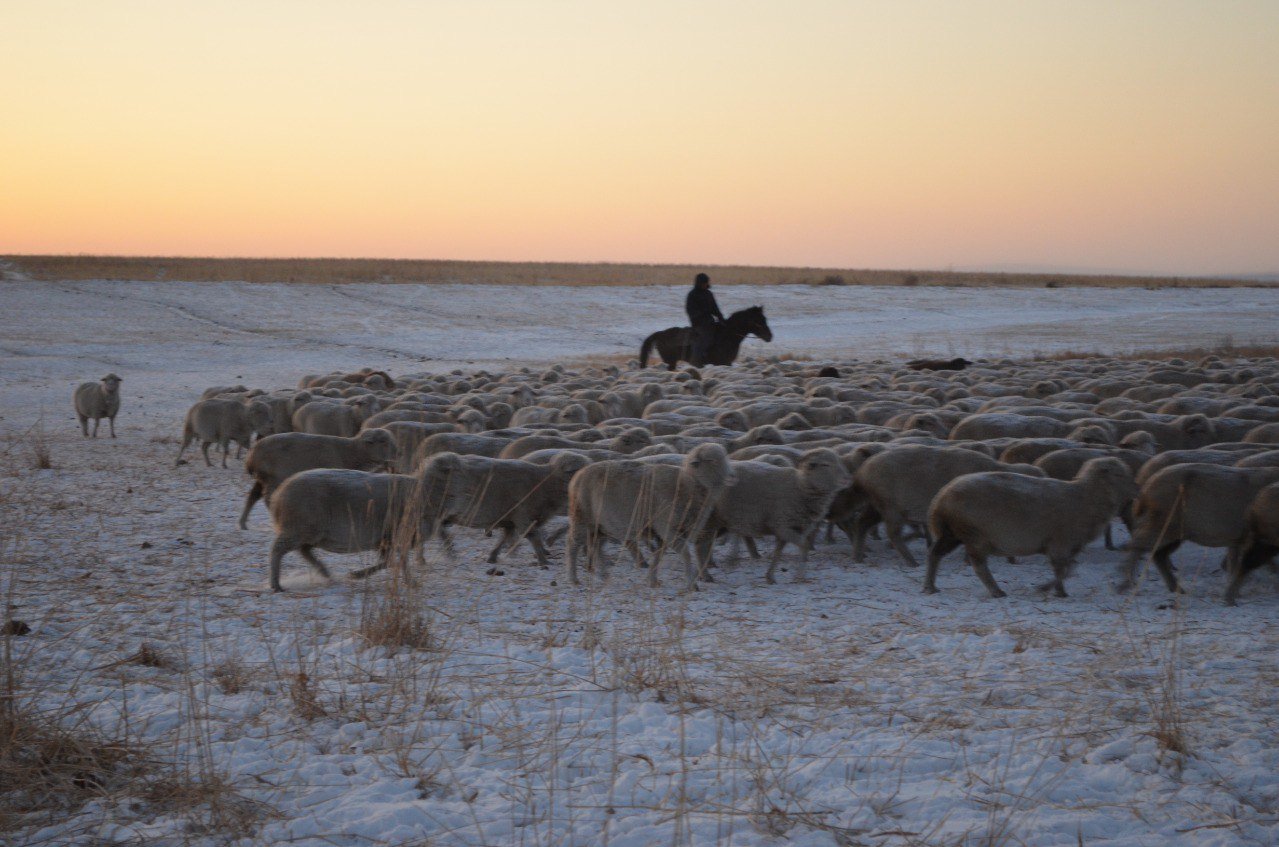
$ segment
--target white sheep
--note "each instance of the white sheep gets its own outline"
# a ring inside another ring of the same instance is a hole
[[[771,585],[783,549],[789,543],[800,547],[800,561],[795,576],[795,582],[804,582],[811,537],[819,522],[825,518],[836,494],[850,484],[852,478],[840,457],[831,449],[819,448],[803,453],[793,466],[780,466],[759,460],[735,462],[730,465],[738,483],[723,490],[715,500],[713,513],[704,526],[698,544],[699,561],[708,562],[716,533],[728,532],[749,540],[770,536],[776,537],[776,545],[765,579]]]
[[[1137,490],[1126,464],[1109,456],[1088,461],[1074,480],[1063,481],[1004,472],[988,472],[965,475],[955,479],[939,492],[929,508],[928,523],[934,539],[930,547],[923,592],[936,593],[935,579],[941,558],[962,544],[968,559],[992,598],[1005,597],[986,565],[988,555],[1024,556],[1042,553],[1049,557],[1055,578],[1040,588],[1052,588],[1058,597],[1065,597],[1064,581],[1081,549],[1099,534]]]
[[[442,453],[433,457],[421,472],[428,485],[432,525],[440,529],[452,525],[503,531],[502,538],[489,554],[487,561],[494,564],[504,548],[508,552],[522,539],[527,537],[541,566],[550,566],[540,529],[549,519],[567,513],[568,485],[574,474],[591,463],[589,459],[566,451],[547,464],[535,464],[525,461]]]
[[[1279,479],[1279,468],[1243,468],[1201,463],[1188,463],[1167,467],[1146,479],[1134,504],[1131,537],[1118,590],[1127,591],[1133,588],[1137,570],[1144,556],[1150,555],[1170,591],[1179,591],[1170,556],[1185,540],[1207,547],[1229,547],[1225,567],[1232,569],[1239,539],[1244,536],[1247,509],[1259,491]]]
[[[376,397],[372,395],[363,395],[353,398],[348,402],[310,402],[295,411],[292,418],[292,424],[295,431],[301,432],[349,437],[353,436],[359,431],[364,420],[377,412],[380,407]]]
[[[114,421],[120,406],[119,385],[123,380],[112,372],[95,382],[83,382],[75,389],[73,397],[75,410],[84,437],[89,437],[87,422],[91,418],[94,423],[92,437],[97,438],[100,421],[103,417],[108,418],[111,438],[115,439]]]
[[[396,458],[397,446],[391,434],[385,430],[373,428],[350,438],[303,433],[281,433],[261,439],[253,446],[245,460],[245,471],[255,480],[248,493],[239,521],[240,529],[246,529],[248,514],[259,499],[265,499],[268,506],[275,491],[289,477],[304,471],[319,468],[361,470],[381,470]]]
[[[422,443],[431,436],[441,433],[456,432],[455,424],[441,423],[422,423],[411,421],[392,421],[378,428],[390,433],[395,442],[397,451],[394,467],[396,473],[412,473],[416,466],[416,454]]]
[[[295,549],[323,578],[330,579],[329,571],[313,552],[315,548],[338,553],[354,553],[377,549],[379,556],[377,564],[352,572],[353,577],[362,578],[386,567],[392,551],[417,549],[430,530],[419,477],[393,474],[381,474],[352,470],[316,469],[293,475],[275,492],[270,509],[277,533],[270,551],[270,588],[276,592],[282,591],[280,576],[282,557]]]
[[[1234,556],[1229,557],[1229,581],[1223,597],[1223,602],[1230,607],[1236,605],[1238,595],[1244,581],[1253,570],[1272,560],[1279,551],[1279,482],[1264,487],[1253,499],[1245,516],[1245,533],[1235,546]]]
[[[857,469],[853,482],[854,495],[865,504],[853,522],[852,528],[840,525],[853,541],[853,561],[865,561],[866,536],[869,530],[882,519],[889,543],[907,565],[913,567],[918,565],[903,540],[902,531],[906,524],[925,525],[928,518],[929,507],[937,493],[953,480],[966,474],[997,471],[1042,477],[1042,472],[1029,466],[1004,464],[979,452],[962,448],[909,445],[883,451],[866,459]]]
[[[567,546],[568,579],[577,586],[577,559],[580,549],[587,548],[589,565],[597,567],[602,581],[607,578],[608,563],[602,550],[605,538],[621,542],[642,563],[638,543],[651,540],[659,545],[649,571],[649,586],[657,586],[659,562],[667,549],[675,548],[684,561],[687,588],[696,590],[697,569],[688,553],[688,544],[697,536],[714,508],[714,502],[723,489],[736,483],[725,449],[719,444],[702,444],[691,451],[678,467],[629,459],[592,464],[576,473],[569,487],[569,526]]]
[[[226,467],[230,441],[236,441],[239,451],[250,447],[252,432],[245,405],[237,399],[214,398],[199,401],[190,408],[185,419],[182,444],[174,466],[181,464],[181,457],[192,441],[198,438],[201,443],[201,449],[207,466],[213,466],[208,454],[210,444],[217,443],[222,452],[222,468]]]

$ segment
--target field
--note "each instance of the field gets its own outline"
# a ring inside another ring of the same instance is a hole
[[[707,266],[604,263],[529,263],[433,260],[331,259],[226,259],[175,257],[53,256],[0,256],[11,270],[33,279],[48,281],[75,280],[233,282],[326,284],[362,283],[551,286],[661,286],[690,284],[695,272],[709,270],[717,284],[756,285],[884,286],[1157,288],[1236,287],[1274,286],[1274,277],[1170,277],[1104,274],[1025,273],[736,266]]]
[[[414,588],[388,576],[320,585],[291,557],[284,595],[265,591],[270,522],[260,506],[244,532],[234,526],[247,486],[240,466],[173,465],[183,413],[209,384],[292,387],[303,374],[370,366],[396,374],[627,361],[647,332],[680,322],[683,288],[352,284],[310,286],[232,282],[46,280],[24,261],[29,279],[0,282],[0,583],[13,624],[0,639],[0,785],[25,787],[0,804],[0,842],[17,844],[588,845],[716,844],[753,845],[1271,845],[1279,839],[1277,578],[1267,570],[1253,578],[1238,609],[1221,607],[1220,552],[1187,545],[1175,555],[1189,594],[1175,602],[1154,579],[1126,598],[1109,587],[1120,553],[1089,547],[1064,599],[1045,598],[1032,587],[1048,574],[1042,559],[992,565],[1010,597],[991,601],[957,554],[943,564],[937,596],[920,594],[920,577],[873,541],[868,564],[854,565],[843,538],[814,551],[810,583],[765,585],[760,564],[745,558],[695,595],[683,592],[672,568],[655,591],[626,563],[607,584],[571,589],[558,569],[540,570],[526,546],[495,567],[482,561],[491,540],[462,530],[456,561],[433,548]],[[777,340],[748,340],[744,354],[818,361],[958,354],[980,359],[1204,347],[1228,356],[1249,345],[1274,346],[1279,301],[1260,288],[949,288],[723,286],[725,311],[763,301]],[[70,408],[72,386],[111,370],[124,377],[119,439],[81,439]],[[372,561],[368,556],[327,556],[338,575]]]

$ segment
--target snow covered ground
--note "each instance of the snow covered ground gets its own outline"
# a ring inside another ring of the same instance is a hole
[[[0,588],[32,634],[11,639],[23,697],[146,747],[152,775],[103,794],[66,817],[16,835],[15,844],[594,845],[712,844],[757,845],[1270,845],[1279,842],[1276,578],[1259,573],[1235,610],[1220,606],[1219,552],[1188,546],[1175,554],[1190,593],[1177,604],[1153,581],[1127,599],[1108,587],[1119,554],[1090,547],[1062,599],[1045,599],[1032,588],[1048,574],[1042,560],[992,566],[1010,597],[992,601],[956,553],[943,566],[937,596],[920,595],[920,577],[875,543],[867,565],[852,565],[846,541],[818,547],[808,584],[764,585],[761,566],[746,559],[695,595],[681,593],[671,571],[654,592],[639,571],[618,566],[609,585],[569,589],[558,571],[539,569],[526,546],[495,569],[483,562],[487,539],[462,531],[459,561],[433,555],[413,601],[425,627],[421,649],[371,647],[361,633],[383,617],[389,578],[315,585],[291,556],[283,596],[264,592],[270,523],[260,510],[243,533],[234,526],[246,487],[240,467],[171,466],[183,412],[207,384],[292,386],[301,374],[370,365],[395,373],[631,355],[646,332],[679,322],[682,290],[7,282],[0,285]],[[926,354],[983,356],[1274,341],[1279,298],[1265,290],[717,288],[725,310],[763,302],[777,339],[745,351],[864,359]],[[82,440],[71,415],[71,387],[111,370],[124,377],[119,439]],[[145,789],[148,781],[177,775],[204,787],[208,803]],[[34,469],[35,444],[43,436],[54,468]],[[369,559],[329,555],[338,573]]]

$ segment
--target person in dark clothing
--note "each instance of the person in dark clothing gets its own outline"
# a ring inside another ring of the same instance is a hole
[[[686,296],[686,310],[692,329],[690,360],[695,367],[704,365],[718,326],[724,319],[711,290],[709,275],[700,272],[696,277],[694,286]]]

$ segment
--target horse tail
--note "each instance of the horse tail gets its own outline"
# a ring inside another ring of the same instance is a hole
[[[640,366],[641,370],[647,367],[650,353],[653,346],[656,340],[658,333],[653,333],[643,340],[639,355]]]

